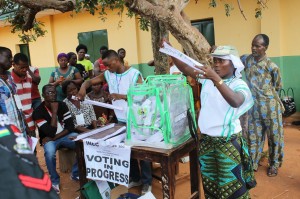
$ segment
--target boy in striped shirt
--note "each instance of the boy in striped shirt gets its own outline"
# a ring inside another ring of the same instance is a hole
[[[27,73],[28,69],[29,71],[29,66],[28,59],[26,55],[21,53],[16,53],[13,59],[13,67],[14,67],[11,74],[12,76],[13,82],[15,83],[16,87],[16,93],[19,99],[16,99],[17,106],[22,106],[17,108],[21,109],[25,117],[25,119],[27,126],[26,133],[30,136],[35,136],[35,127],[34,122],[32,118],[32,114],[33,114],[31,90],[32,86],[32,79]]]

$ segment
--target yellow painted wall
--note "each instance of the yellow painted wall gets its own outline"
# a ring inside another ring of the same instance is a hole
[[[299,46],[300,42],[300,24],[299,26],[300,18],[300,1],[298,0],[280,0],[280,8],[282,13],[281,16],[282,24],[281,29],[282,35],[281,39],[282,49],[282,56],[289,56],[300,55],[300,50]]]
[[[57,65],[55,57],[56,57],[56,53],[55,52],[56,46],[54,42],[53,41],[53,29],[52,25],[53,21],[53,16],[46,16],[41,19],[41,21],[43,21],[45,25],[45,29],[47,30],[45,37],[39,38],[38,38],[37,42],[31,42],[29,45],[30,54],[31,60],[32,65],[40,67],[46,67],[53,66]]]
[[[236,46],[239,50],[240,54],[249,53],[252,39],[257,33],[267,33],[270,37],[270,47],[268,51],[269,57],[277,56],[300,55],[300,49],[297,44],[300,43],[300,26],[297,25],[300,19],[299,13],[300,1],[292,0],[273,0],[268,2],[268,9],[263,10],[263,16],[262,20],[254,18],[256,5],[256,1],[241,1],[247,20],[243,18],[238,8],[237,1],[231,1],[234,8],[230,17],[226,17],[223,4],[219,4],[217,8],[209,8],[209,0],[204,0],[197,3],[191,1],[185,9],[186,14],[193,20],[198,20],[208,18],[214,18],[215,37],[216,45],[223,45],[230,44]],[[122,47],[127,50],[127,55],[126,59],[132,64],[145,63],[153,58],[150,32],[141,31],[138,26],[138,20],[133,18],[129,19],[125,14],[122,19],[121,28],[118,27],[118,23],[121,18],[114,12],[108,11],[108,18],[106,22],[102,22],[97,15],[93,16],[87,13],[81,13],[76,15],[72,18],[69,13],[47,16],[39,19],[45,23],[45,27],[48,32],[45,37],[39,39],[35,42],[29,43],[32,64],[41,67],[47,67],[57,65],[56,59],[56,55],[61,52],[75,51],[78,41],[77,36],[79,32],[86,32],[98,30],[107,29],[109,48],[117,50]],[[0,27],[0,45],[10,47],[14,53],[18,52],[19,39],[16,34],[10,34],[10,27]],[[180,49],[182,48],[171,35],[170,40],[174,47]]]
[[[136,28],[137,36],[138,54],[139,60],[138,58],[138,63],[146,63],[151,60],[153,60],[152,42],[151,39],[151,31],[144,31],[140,29],[138,24],[137,24]],[[178,49],[182,49],[181,45],[180,45],[174,37],[170,34],[169,35],[169,39],[173,46]],[[138,23],[138,19],[137,21],[136,19],[136,23]]]
[[[135,62],[136,63],[146,63],[154,58],[153,57],[153,56],[151,44],[151,36],[150,31],[143,31],[139,28],[139,24],[137,19],[136,18],[135,25],[136,29],[131,31],[132,33],[133,31],[136,36],[137,48],[136,50],[138,51],[136,53],[138,57],[137,62]],[[125,47],[126,51],[126,58],[130,52]],[[134,62],[128,62],[130,63],[134,63]]]
[[[268,9],[263,10],[263,16],[261,20],[261,32],[268,35],[270,40],[269,48],[267,52],[268,56],[274,57],[277,56],[281,56],[283,47],[285,45],[282,41],[282,30],[284,26],[283,27],[282,20],[282,12],[280,0],[273,0],[271,4],[268,4]]]
[[[31,59],[32,65],[41,67],[45,67],[54,66],[53,53],[53,49],[55,48],[52,42],[52,32],[50,24],[50,20],[51,18],[52,17],[48,16],[41,19],[45,24],[45,29],[46,29],[48,33],[44,37],[40,38],[35,42],[30,43],[29,47],[31,56]],[[7,27],[1,27],[0,30],[0,44],[11,49],[13,53],[14,54],[19,52],[19,44],[22,44],[17,34],[13,34],[10,32],[11,30],[9,26],[5,26]]]
[[[196,20],[210,18],[214,18],[215,37],[215,41],[216,45],[232,45],[236,46],[240,54],[250,53],[251,42],[253,38],[256,34],[260,33],[260,20],[254,17],[255,13],[256,3],[255,1],[242,1],[243,9],[246,16],[247,20],[244,19],[240,12],[236,1],[226,1],[232,3],[234,10],[231,11],[231,16],[229,17],[226,16],[224,7],[222,3],[219,3],[216,8],[209,8],[209,0],[204,1],[199,1],[196,4],[195,1],[191,1],[185,9],[186,14],[190,17],[190,20]]]
[[[11,49],[13,53],[13,54],[19,52],[19,48],[18,48],[17,44],[20,44],[19,39],[17,35],[18,34],[12,34],[11,32],[11,28],[8,26],[4,27],[1,27],[0,30],[0,45]]]
[[[87,32],[91,31],[107,29],[108,35],[108,40],[109,48],[112,49],[117,50],[122,47],[126,49],[127,53],[126,59],[131,63],[138,63],[137,49],[136,32],[136,26],[135,19],[130,19],[124,15],[122,19],[121,27],[118,27],[118,24],[121,19],[117,14],[108,11],[108,16],[109,16],[105,22],[101,21],[97,15],[93,16],[86,13],[82,13],[75,16],[71,18],[69,13],[62,14],[53,16],[54,27],[53,30],[56,46],[56,55],[60,52],[68,52],[72,51],[75,52],[75,49],[78,44],[78,39],[77,37],[79,32]]]

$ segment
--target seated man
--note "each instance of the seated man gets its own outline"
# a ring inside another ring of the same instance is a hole
[[[45,157],[46,165],[50,174],[53,188],[54,188],[58,194],[60,191],[59,186],[60,178],[56,170],[56,151],[60,148],[65,147],[63,148],[75,149],[75,142],[71,140],[72,137],[76,137],[78,134],[73,132],[74,130],[74,126],[72,118],[69,110],[67,106],[64,102],[56,102],[56,88],[52,85],[48,84],[43,87],[42,91],[42,95],[45,101],[40,105],[36,109],[33,114],[33,118],[37,125],[39,130],[40,140],[41,145],[44,147],[44,153]],[[75,180],[79,180],[78,173],[78,167],[77,162],[73,165],[71,179]]]

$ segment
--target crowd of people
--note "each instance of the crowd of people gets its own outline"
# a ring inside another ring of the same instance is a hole
[[[282,163],[284,147],[282,117],[283,108],[277,93],[281,87],[281,78],[278,66],[269,59],[266,54],[269,44],[269,37],[263,33],[254,37],[251,47],[252,53],[240,57],[235,47],[231,46],[218,46],[211,51],[213,66],[200,66],[197,71],[175,57],[170,57],[169,62],[170,70],[173,75],[182,74],[186,75],[193,81],[202,85],[200,96],[194,96],[201,100],[201,107],[198,119],[198,124],[201,134],[199,145],[199,162],[202,175],[204,191],[207,198],[250,198],[249,189],[255,187],[256,183],[253,171],[258,170],[266,135],[268,137],[269,155],[269,163],[268,176],[276,176]],[[43,86],[42,91],[43,102],[37,87],[41,80],[38,68],[30,66],[27,56],[19,52],[13,56],[11,50],[5,47],[0,47],[0,103],[1,113],[7,115],[9,123],[19,130],[18,136],[27,140],[30,146],[30,136],[36,136],[36,126],[41,145],[44,149],[44,154],[53,189],[59,194],[60,179],[56,169],[56,151],[62,147],[74,149],[75,145],[73,140],[78,134],[113,122],[126,125],[127,93],[130,86],[144,81],[140,72],[134,68],[125,60],[126,52],[124,48],[115,51],[103,46],[99,49],[100,57],[93,64],[89,59],[87,46],[79,44],[76,49],[76,53],[72,52],[58,54],[57,61],[59,66],[51,73],[48,84]],[[129,188],[142,185],[142,195],[151,190],[152,179],[151,170],[151,162],[131,159]],[[97,107],[82,103],[83,99],[90,99],[123,107],[123,111]],[[79,181],[77,161],[73,166],[70,178]],[[240,118],[243,114],[245,116],[247,129],[242,126]],[[243,70],[245,70],[245,81],[241,79]],[[12,72],[8,70],[13,66]],[[26,146],[22,152],[26,152]],[[76,96],[78,100],[71,97]]]

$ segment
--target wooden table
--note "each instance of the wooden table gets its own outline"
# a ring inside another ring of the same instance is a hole
[[[162,186],[163,195],[163,199],[175,199],[175,168],[174,166],[178,160],[184,156],[189,153],[190,161],[190,174],[191,192],[191,198],[200,198],[200,191],[199,187],[200,181],[199,174],[200,172],[198,164],[198,154],[197,147],[193,139],[189,139],[189,140],[179,146],[171,149],[161,149],[146,147],[132,147],[131,153],[131,157],[137,159],[142,160],[146,160],[152,162],[157,162],[161,164]],[[86,169],[83,151],[83,143],[80,139],[80,141],[76,141],[76,150],[78,161],[80,184],[81,187],[88,181],[86,177]],[[88,138],[99,138],[98,134]]]

